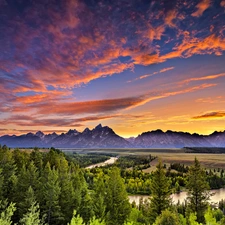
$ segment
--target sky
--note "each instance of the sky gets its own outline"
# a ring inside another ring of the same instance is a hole
[[[45,133],[58,132],[66,132],[70,129],[76,129],[81,132],[87,127],[92,128],[99,124],[110,127],[119,135],[125,137],[136,136],[142,132],[160,129],[164,131],[169,130],[206,134],[225,130],[225,0],[154,0],[0,0],[0,135],[13,134],[17,135],[40,130]]]

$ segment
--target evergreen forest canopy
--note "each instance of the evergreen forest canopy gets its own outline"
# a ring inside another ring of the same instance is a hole
[[[35,148],[32,152],[8,149],[6,145],[0,148],[0,225],[7,225],[11,224],[26,225],[132,225],[198,225],[202,224],[221,225],[225,224],[225,217],[223,213],[225,203],[221,201],[218,208],[214,208],[209,202],[210,197],[209,190],[211,186],[208,177],[212,177],[217,174],[207,174],[205,170],[201,168],[199,161],[195,159],[194,164],[190,167],[185,167],[181,165],[171,165],[171,168],[175,169],[179,172],[179,176],[173,176],[172,171],[165,170],[165,167],[160,160],[154,173],[144,175],[144,173],[137,169],[138,165],[134,162],[132,171],[126,169],[129,165],[126,158],[122,158],[116,165],[105,168],[86,169],[81,167],[77,155],[73,156],[65,154],[59,150],[52,148],[47,152],[42,152]],[[128,193],[136,193],[138,191],[131,188],[132,178],[135,182],[136,177],[146,186],[146,190],[150,195],[150,201],[141,201],[138,206],[133,203],[129,204]],[[174,189],[178,192],[178,186],[183,182],[184,187],[188,190],[188,197],[186,203],[174,205],[170,196]],[[223,172],[220,170],[220,182],[224,181]],[[141,159],[137,160],[145,165],[150,162]],[[82,161],[83,165],[87,164]]]

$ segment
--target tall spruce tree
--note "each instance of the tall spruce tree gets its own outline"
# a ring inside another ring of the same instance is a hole
[[[57,225],[61,225],[63,220],[63,219],[59,202],[60,191],[61,191],[58,180],[58,173],[54,168],[52,169],[51,170],[50,165],[51,164],[47,163],[43,172],[43,174],[41,178],[41,185],[39,194],[39,198],[41,202],[41,210],[46,214],[47,218],[47,223],[50,225],[52,224]]]
[[[23,215],[27,213],[32,204],[36,201],[36,199],[33,188],[32,189],[31,185],[25,193],[22,200],[20,201],[18,201],[17,206],[18,204],[18,209],[17,211],[19,212],[17,212],[19,216],[19,218],[22,218]],[[22,195],[21,192],[20,195]]]
[[[108,196],[107,205],[107,213],[108,213],[106,221],[107,225],[122,225],[128,217],[130,213],[131,209],[130,203],[129,202],[128,197],[124,183],[124,182],[120,175],[120,170],[117,168],[113,168],[110,174],[109,181],[108,179],[107,198]]]
[[[81,199],[82,197],[81,204],[79,209],[79,213],[83,219],[85,223],[86,225],[90,219],[94,216],[93,206],[93,202],[91,197],[88,191],[86,190],[84,190],[81,194]]]
[[[96,179],[94,185],[93,203],[94,211],[94,213],[97,219],[104,220],[105,216],[106,208],[106,189],[105,184],[102,178],[98,178],[100,179]]]
[[[73,210],[76,209],[74,203],[74,196],[75,196],[73,184],[71,178],[71,174],[69,170],[68,162],[67,161],[64,157],[60,156],[59,164],[60,164],[58,171],[59,171],[59,184],[61,188],[60,197],[59,196],[59,201],[61,208],[62,214],[63,212],[64,222],[65,224],[69,222],[71,219],[73,215]]]
[[[4,181],[3,183],[2,190],[3,198],[6,198],[10,201],[8,202],[12,202],[14,201],[15,193],[15,189],[18,180],[16,174],[17,169],[13,158],[12,155],[12,151],[11,151],[5,146],[3,146],[1,150],[0,148],[0,168],[2,169],[2,173]]]
[[[167,209],[170,206],[171,202],[170,193],[171,195],[171,185],[170,181],[166,176],[161,160],[160,160],[157,166],[156,165],[156,170],[153,174],[152,179],[150,185],[151,194],[150,201],[150,224],[154,223],[155,219],[161,214],[163,210]]]
[[[209,199],[210,199],[209,186],[206,180],[206,175],[205,171],[201,168],[199,161],[195,158],[194,165],[190,167],[187,177],[187,182],[186,186],[188,190],[188,198],[187,196],[188,203],[188,207],[187,214],[192,213],[196,213],[197,218],[197,222],[201,223],[204,222],[204,212],[206,211]]]
[[[31,205],[29,209],[28,208],[28,212],[20,219],[20,224],[23,225],[44,225],[44,223],[42,219],[40,219],[40,213],[39,204],[37,204],[34,200]]]

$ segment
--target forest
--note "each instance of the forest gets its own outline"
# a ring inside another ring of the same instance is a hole
[[[153,156],[145,158],[121,157],[115,165],[103,168],[85,169],[86,165],[108,159],[108,156],[101,155],[99,159],[96,155],[83,156],[66,154],[60,150],[52,148],[48,151],[41,152],[37,147],[30,151],[12,150],[5,146],[0,146],[0,225],[16,224],[21,225],[142,225],[210,225],[225,225],[224,207],[225,201],[221,199],[218,205],[210,205],[210,188],[216,188],[223,187],[225,183],[224,171],[220,169],[213,171],[202,168],[197,158],[194,161],[192,166],[187,167],[180,164],[172,164],[168,167],[159,160],[155,171],[150,173],[144,173],[142,169],[150,166]],[[184,188],[189,194],[184,204],[173,204],[170,194],[179,191]],[[128,194],[137,194],[149,194],[149,201],[141,201],[139,205],[129,203]]]

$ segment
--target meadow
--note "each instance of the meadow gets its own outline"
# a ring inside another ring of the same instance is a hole
[[[200,161],[202,166],[210,169],[225,168],[225,154],[201,153],[186,153],[184,148],[179,148],[181,149],[176,148],[160,149],[137,149],[133,148],[119,149],[72,149],[66,148],[68,149],[61,149],[64,153],[69,154],[76,152],[76,153],[81,154],[95,153],[104,154],[111,156],[122,156],[131,155],[148,156],[150,155],[158,157],[151,162],[151,167],[143,171],[150,172],[155,169],[155,166],[158,162],[159,157],[164,164],[178,163],[183,164],[188,166],[193,164],[195,157]],[[40,148],[39,151],[43,152],[47,152],[50,150]],[[30,149],[20,149],[28,152],[33,150],[32,148]]]

